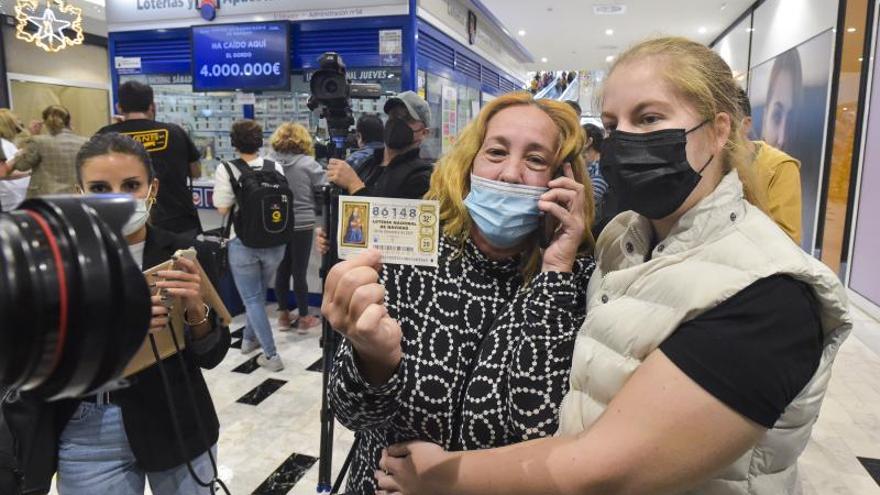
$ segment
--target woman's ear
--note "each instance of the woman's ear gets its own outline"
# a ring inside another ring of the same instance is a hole
[[[716,114],[713,125],[716,153],[719,153],[724,147],[729,140],[732,127],[731,116],[725,112],[721,112]]]
[[[151,199],[155,203],[158,193],[160,184],[158,178],[154,178],[151,184],[151,194],[149,199]]]

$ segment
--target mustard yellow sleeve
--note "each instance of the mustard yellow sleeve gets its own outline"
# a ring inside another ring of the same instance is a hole
[[[802,233],[802,218],[801,214],[802,208],[801,185],[799,168],[799,162],[788,160],[777,165],[771,178],[767,198],[770,216],[796,243],[800,244]]]
[[[41,163],[41,155],[37,149],[37,145],[32,142],[29,142],[24,149],[17,154],[15,158],[11,161],[12,165],[12,169],[24,172],[33,170],[35,168]]]

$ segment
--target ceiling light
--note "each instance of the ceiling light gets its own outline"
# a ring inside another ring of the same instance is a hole
[[[746,32],[750,32],[748,33],[754,32],[754,28],[750,27],[748,28],[746,28]]]
[[[605,59],[606,62],[609,63],[613,62],[613,61],[615,57],[612,55],[607,55]]]
[[[541,62],[546,63],[548,62],[548,58],[546,57],[542,57],[541,60]]]
[[[848,33],[852,33],[856,32],[856,28],[854,27],[851,27],[847,28],[847,30]]]
[[[518,35],[520,36],[524,36],[526,35],[526,31],[521,29],[521,30],[518,31]]]
[[[859,62],[863,62],[863,57],[859,57],[858,60]]]
[[[606,35],[611,36],[614,34],[614,30],[609,28],[610,29],[606,29],[605,32]]]
[[[707,29],[706,27],[700,27],[698,30],[699,33],[702,34],[706,34],[708,30]]]
[[[843,110],[844,111],[848,111],[848,107],[843,107],[842,111]]]
[[[593,5],[593,11],[595,15],[621,15],[626,13],[626,5],[614,4],[604,4],[600,5]]]

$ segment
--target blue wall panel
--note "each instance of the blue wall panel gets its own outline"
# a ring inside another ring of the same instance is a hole
[[[418,63],[419,69],[425,69],[458,82],[464,82],[463,78],[476,81],[476,85],[472,83],[467,84],[481,87],[481,90],[495,95],[522,89],[525,83],[518,80],[516,76],[505,73],[496,66],[424,21],[420,20],[418,24]]]

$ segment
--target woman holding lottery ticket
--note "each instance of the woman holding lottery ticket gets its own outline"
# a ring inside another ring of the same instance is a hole
[[[397,442],[416,439],[434,442],[450,450],[483,449],[550,435],[556,431],[558,407],[566,391],[575,334],[583,322],[586,287],[593,268],[590,226],[595,208],[581,153],[585,140],[574,111],[562,102],[534,99],[526,92],[506,94],[488,103],[437,165],[427,197],[440,203],[439,267],[384,265],[378,252],[370,251],[333,267],[326,280],[322,312],[346,339],[337,355],[331,379],[330,399],[340,422],[357,433],[357,450],[349,480],[348,492],[372,495],[376,490],[374,476],[383,448]]]

